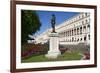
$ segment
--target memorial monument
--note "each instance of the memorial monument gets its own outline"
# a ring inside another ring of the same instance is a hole
[[[58,57],[61,53],[59,49],[59,37],[58,39],[59,36],[57,32],[55,30],[56,18],[54,14],[52,14],[51,22],[52,30],[50,34],[49,35],[49,39],[50,37],[49,42],[49,51],[48,52],[45,56],[48,58],[53,58],[54,59]]]

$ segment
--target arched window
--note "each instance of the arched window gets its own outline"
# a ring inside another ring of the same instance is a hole
[[[86,32],[86,26],[84,26],[83,29],[84,32]]]
[[[82,34],[82,27],[80,27],[80,34]]]
[[[77,35],[79,35],[79,28],[77,28]]]
[[[84,41],[86,41],[86,35],[84,38]]]
[[[79,40],[82,41],[82,38]]]
[[[73,29],[72,31],[72,37],[73,35]]]
[[[89,33],[90,27],[89,23],[87,26],[87,27]]]
[[[74,37],[72,37],[72,43],[74,41]]]
[[[85,13],[85,17],[86,16],[89,14]]]
[[[90,35],[88,35],[88,39],[90,40]]]
[[[77,40],[78,43],[79,39],[79,37]]]
[[[71,35],[71,29],[70,31],[70,37]]]
[[[86,29],[86,26],[82,27],[85,29]]]
[[[90,25],[88,23],[87,27],[90,28]]]
[[[76,36],[76,29],[74,29],[74,33]]]
[[[86,18],[85,23],[89,23],[88,22]]]

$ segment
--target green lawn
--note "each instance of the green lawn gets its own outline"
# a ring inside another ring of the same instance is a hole
[[[58,58],[54,59],[49,59],[45,57],[45,55],[32,56],[26,59],[22,59],[22,63],[36,62],[40,62],[53,61],[62,61],[75,60],[80,60],[82,57],[82,55],[78,54],[81,52],[75,51],[77,52],[73,52],[69,53],[71,52],[66,52],[60,55]]]

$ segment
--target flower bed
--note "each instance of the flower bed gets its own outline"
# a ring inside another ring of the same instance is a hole
[[[32,56],[34,56],[42,54],[46,54],[48,50],[48,48],[42,45],[36,45],[30,44],[27,44],[23,45],[23,51],[22,49],[21,54],[22,58],[26,58]]]
[[[59,50],[61,51],[61,55],[62,54],[69,50],[68,48],[59,48]]]
[[[86,52],[83,54],[83,60],[87,60],[90,59],[90,53]]]

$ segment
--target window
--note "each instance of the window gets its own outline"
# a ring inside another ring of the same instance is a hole
[[[90,25],[88,23],[87,27],[90,28]]]
[[[90,40],[90,35],[88,35],[88,39]]]
[[[74,29],[74,33],[76,36],[76,29]]]
[[[77,28],[77,35],[79,35],[79,28]]]
[[[88,23],[87,18],[86,21],[85,19],[86,23]]]
[[[85,13],[85,17],[86,16],[89,14]]]
[[[86,26],[83,27],[84,31],[86,30]]]
[[[79,40],[82,41],[82,38]]]
[[[77,39],[77,43],[79,40],[80,39]]]
[[[73,29],[72,31],[72,37],[73,35]]]
[[[70,31],[70,37],[71,35],[71,29]]]
[[[74,41],[74,37],[72,37],[72,43]]]
[[[86,35],[84,38],[84,41],[86,41]]]
[[[80,27],[80,34],[82,34],[82,27]]]

